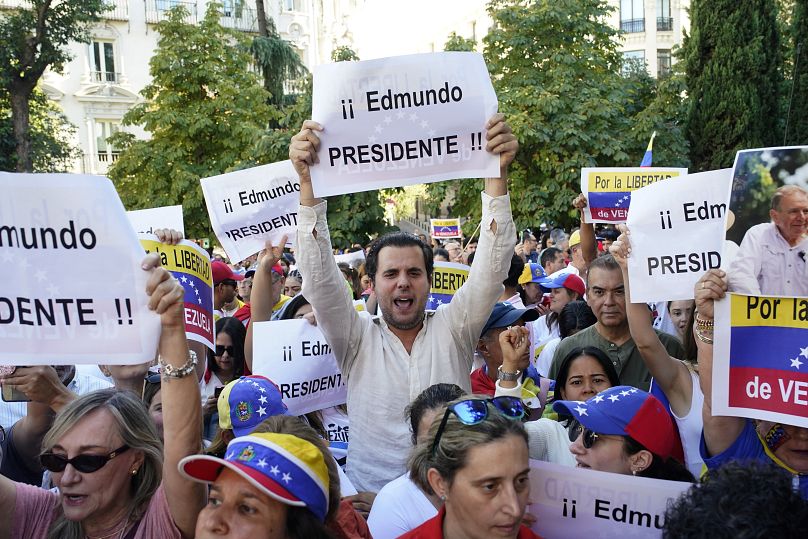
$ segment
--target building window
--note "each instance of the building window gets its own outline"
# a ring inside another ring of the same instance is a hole
[[[115,61],[114,46],[113,42],[105,41],[93,40],[90,45],[91,65],[91,80],[95,82],[112,83],[117,83],[119,78],[115,68]]]
[[[658,49],[657,52],[657,77],[662,78],[669,75],[671,71],[672,60],[671,49]]]
[[[286,11],[305,12],[305,0],[284,0],[284,7]]]
[[[222,13],[224,17],[230,17],[240,19],[243,15],[244,4],[244,0],[224,0],[222,7]]]
[[[645,31],[644,6],[644,0],[621,0],[620,6],[621,30],[628,33],[637,33]]]
[[[627,51],[623,52],[623,61],[622,72],[624,76],[634,72],[637,72],[641,69],[645,69],[645,50],[637,50],[635,51]]]
[[[109,164],[117,160],[120,153],[107,139],[116,133],[120,131],[120,122],[109,120],[95,120],[96,153],[98,162]]]
[[[673,20],[671,13],[670,0],[657,0],[657,31],[673,31]]]

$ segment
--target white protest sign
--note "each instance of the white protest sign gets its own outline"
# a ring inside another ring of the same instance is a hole
[[[725,231],[725,222],[729,200],[731,177],[731,168],[683,176],[674,182],[658,182],[633,192],[627,222],[629,228],[632,252],[628,259],[631,302],[649,302],[693,299],[694,284],[708,269],[721,267]]]
[[[538,518],[531,529],[546,539],[566,539],[572,537],[618,538],[623,539],[635,537],[647,538],[660,537],[664,521],[664,514],[668,503],[677,498],[690,487],[690,483],[669,481],[563,466],[546,462],[530,460],[531,503],[527,510]]]
[[[627,168],[613,167],[604,168],[581,168],[581,192],[586,196],[587,204],[583,211],[583,215],[588,223],[625,223],[631,202],[633,192],[651,184],[673,178],[684,177],[688,172],[686,168],[638,167]]]
[[[268,239],[276,243],[286,234],[291,242],[296,232],[300,189],[298,177],[290,160],[280,162],[201,179],[201,185],[212,228],[230,260],[241,261],[263,249]]]
[[[254,345],[253,373],[267,377],[276,383],[281,391],[282,398],[292,415],[298,415],[345,403],[347,396],[347,388],[332,351],[320,329],[304,320],[280,320],[276,321],[254,323],[253,335]]]
[[[338,263],[346,263],[350,266],[355,269],[359,267],[365,260],[365,254],[363,250],[359,250],[354,252],[336,255],[334,255],[335,261]]]
[[[312,119],[324,126],[320,133],[319,163],[311,167],[314,193],[319,197],[459,178],[499,177],[499,157],[487,152],[485,123],[497,111],[497,99],[482,55],[470,52],[445,52],[404,56],[359,62],[340,62],[318,66],[314,69]]]
[[[127,216],[134,230],[139,234],[152,234],[157,229],[172,229],[180,232],[185,236],[184,227],[184,223],[181,205],[175,205],[139,210],[127,211]]]
[[[4,195],[0,201],[0,259],[4,268],[0,288],[0,364],[22,365],[98,363],[109,364],[133,364],[154,360],[160,329],[160,318],[148,308],[145,287],[149,274],[140,268],[145,255],[112,183],[106,177],[64,174],[0,174]]]

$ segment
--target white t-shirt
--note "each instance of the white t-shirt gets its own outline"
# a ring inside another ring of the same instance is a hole
[[[205,382],[204,376],[199,382],[199,384],[202,404],[204,405],[208,398],[214,395],[216,389],[220,387],[224,387],[226,384],[219,379],[215,373],[211,373],[211,376],[208,382]]]
[[[548,377],[549,370],[551,366],[556,349],[561,341],[561,337],[556,337],[546,342],[543,347],[535,364],[536,369],[542,377]]]
[[[374,539],[394,539],[419,526],[436,515],[438,511],[420,489],[410,480],[409,473],[405,473],[387,484],[379,491],[375,499],[367,521],[371,533]]]

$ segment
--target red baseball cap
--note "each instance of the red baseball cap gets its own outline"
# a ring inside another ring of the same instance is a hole
[[[213,279],[213,284],[215,285],[225,280],[241,281],[245,278],[241,275],[234,273],[228,265],[218,260],[211,262],[211,266]]]

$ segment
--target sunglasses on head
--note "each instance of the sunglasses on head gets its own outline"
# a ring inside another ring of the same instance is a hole
[[[467,399],[456,403],[447,407],[434,439],[431,452],[434,455],[448,420],[450,413],[454,413],[461,422],[466,425],[474,425],[482,423],[488,416],[489,412],[488,402],[492,404],[499,413],[513,420],[519,420],[525,416],[525,411],[521,399],[516,397],[502,396],[485,399]]]
[[[84,473],[91,473],[96,471],[103,467],[108,462],[120,454],[130,449],[126,444],[106,455],[89,455],[83,454],[69,459],[62,455],[55,454],[51,452],[47,452],[40,455],[40,462],[43,467],[51,472],[56,473],[63,472],[69,463],[78,471]]]
[[[218,357],[223,355],[226,353],[231,356],[234,356],[235,351],[234,346],[226,346],[216,345],[214,355]]]

